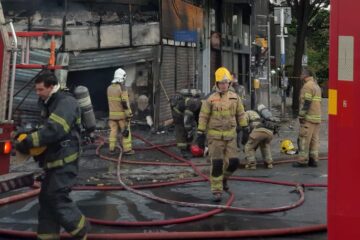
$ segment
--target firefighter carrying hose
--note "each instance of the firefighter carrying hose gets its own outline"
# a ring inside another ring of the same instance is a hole
[[[109,142],[109,153],[112,155],[116,154],[115,149],[116,144],[117,140],[118,131],[119,127],[122,135],[122,144],[123,150],[125,155],[131,155],[135,153],[132,149],[132,141],[130,129],[130,121],[133,115],[130,107],[128,93],[124,85],[126,78],[126,72],[122,68],[118,68],[114,74],[114,78],[111,85],[107,88],[107,95],[109,107],[109,125],[110,129]]]
[[[46,150],[41,154],[34,158],[45,171],[42,181],[41,190],[39,196],[39,207],[37,237],[39,239],[60,239],[60,228],[63,227],[72,237],[72,239],[87,239],[88,224],[84,216],[76,205],[69,196],[72,187],[76,182],[76,177],[79,169],[78,162],[80,151],[80,138],[79,134],[81,119],[81,111],[76,100],[70,94],[58,91],[59,87],[58,81],[53,73],[49,71],[44,71],[35,80],[35,87],[41,109],[41,115],[44,119],[44,123],[42,127],[28,135],[22,141],[18,141],[14,144],[17,151],[28,155],[33,148],[46,146]]]
[[[271,149],[270,144],[273,138],[273,135],[277,133],[279,129],[279,127],[273,120],[269,120],[274,118],[270,115],[269,117],[261,115],[257,112],[252,110],[247,110],[246,114],[249,124],[249,131],[244,131],[243,133],[242,144],[245,144],[244,151],[245,149],[246,163],[245,168],[251,170],[256,170],[256,148],[260,147],[261,152],[264,162],[265,168],[269,169],[273,169],[273,161],[271,153]],[[258,111],[261,113],[266,113],[265,108],[263,108],[263,111]],[[262,104],[258,106],[263,106]]]
[[[223,190],[228,190],[227,179],[239,166],[239,150],[237,146],[237,135],[236,130],[237,126],[246,127],[248,124],[246,119],[243,105],[239,96],[235,93],[229,90],[229,86],[232,78],[229,71],[224,67],[219,67],[215,73],[215,78],[216,92],[212,93],[203,101],[199,118],[197,143],[203,149],[205,145],[205,133],[208,140],[209,155],[211,160],[211,170],[210,175],[211,191],[213,194],[213,201],[217,202],[221,201]]]
[[[183,89],[170,98],[170,104],[172,112],[172,116],[174,121],[175,127],[175,134],[177,146],[180,150],[184,158],[189,158],[188,152],[189,148],[195,136],[196,132],[196,128],[199,116],[201,105],[201,99],[202,95],[200,90],[196,89]]]

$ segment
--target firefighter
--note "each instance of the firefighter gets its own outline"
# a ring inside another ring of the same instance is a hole
[[[149,104],[149,98],[145,95],[140,95],[137,99],[136,103],[137,103],[135,114],[134,118],[136,123],[141,126],[146,126],[147,129],[151,129],[153,133],[153,127],[152,110],[150,105]]]
[[[295,167],[305,167],[309,166],[313,167],[317,167],[319,158],[318,154],[319,148],[319,136],[321,120],[321,89],[315,80],[314,80],[312,72],[308,69],[304,68],[301,74],[301,79],[305,82],[301,90],[300,95],[300,103],[299,120],[300,124],[299,137],[299,154],[298,161],[292,165]]]
[[[80,151],[80,138],[79,134],[81,121],[80,119],[81,113],[77,101],[70,94],[58,91],[59,87],[58,81],[53,73],[49,71],[44,71],[35,80],[35,87],[41,109],[41,117],[45,119],[42,127],[28,135],[21,142],[16,142],[15,147],[19,152],[29,154],[31,149],[43,146],[46,146],[46,151],[34,158],[44,170],[40,194],[39,195],[39,207],[37,237],[39,239],[60,239],[60,228],[63,227],[72,237],[72,239],[87,239],[88,224],[84,216],[69,195],[72,187],[76,182],[76,177],[79,169],[78,162]]]
[[[131,155],[135,153],[132,149],[132,141],[130,129],[130,121],[133,115],[130,107],[128,93],[124,84],[126,79],[126,72],[122,68],[118,68],[114,74],[114,78],[111,84],[107,90],[107,95],[109,107],[109,125],[110,129],[109,142],[109,153],[112,155],[116,154],[115,148],[117,140],[118,132],[119,128],[122,135],[122,144],[123,150],[125,155]]]
[[[172,116],[174,121],[175,127],[175,134],[177,146],[180,150],[184,158],[189,158],[189,153],[188,151],[196,133],[196,128],[201,107],[201,100],[202,95],[200,90],[196,89],[181,89],[178,93],[171,97],[170,104],[172,112]]]
[[[249,123],[249,132],[245,132],[243,135],[242,144],[246,144],[244,148],[245,152],[246,163],[245,168],[251,170],[256,170],[256,148],[260,147],[261,152],[264,162],[265,168],[269,169],[273,169],[273,161],[271,153],[271,149],[270,144],[273,138],[273,136],[278,130],[278,126],[273,122],[265,119],[260,116],[257,111],[249,110],[245,112]]]
[[[241,98],[243,102],[246,98],[246,94],[245,87],[243,85],[239,84],[238,79],[236,76],[237,75],[233,72],[231,72],[232,78],[232,82],[231,86],[234,90],[234,92],[238,94]]]
[[[205,145],[205,133],[208,140],[209,155],[211,160],[210,180],[211,186],[211,191],[213,195],[213,201],[217,202],[221,201],[222,193],[223,190],[228,190],[227,179],[239,166],[239,151],[237,145],[236,129],[238,124],[242,127],[247,127],[247,122],[243,106],[240,97],[235,93],[229,90],[230,83],[232,78],[229,71],[224,67],[219,67],[215,73],[215,79],[216,91],[211,94],[203,101],[199,118],[197,144],[203,149]]]

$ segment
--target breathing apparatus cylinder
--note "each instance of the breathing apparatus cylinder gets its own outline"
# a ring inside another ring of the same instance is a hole
[[[262,117],[267,120],[272,120],[273,118],[273,116],[271,112],[265,105],[261,104],[259,104],[257,108],[257,110],[261,116]]]
[[[83,86],[77,86],[74,91],[74,95],[77,100],[81,110],[81,122],[83,126],[87,132],[91,132],[95,130],[96,126],[96,122],[95,115],[93,109],[89,92],[87,87]]]

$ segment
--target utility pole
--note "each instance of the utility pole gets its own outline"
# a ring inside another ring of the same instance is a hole
[[[271,112],[271,87],[272,89],[271,82],[271,40],[270,22],[270,18],[268,18],[267,27],[267,44],[268,50],[267,48],[268,54],[267,70],[268,82],[268,108]]]
[[[267,44],[267,52],[266,56],[267,60],[267,66],[266,64],[267,69],[266,73],[268,86],[267,89],[267,94],[268,108],[271,109],[271,66],[271,38],[270,19],[271,15],[257,15],[257,17],[261,17],[266,18],[266,25],[258,25],[256,26],[266,28]],[[264,100],[261,101],[265,101],[265,98]]]
[[[281,81],[281,115],[283,118],[285,114],[286,98],[285,90],[286,90],[288,84],[288,80],[286,76],[285,67],[286,62],[285,47],[285,37],[287,37],[286,33],[285,32],[285,24],[290,24],[291,22],[291,12],[290,7],[288,7],[282,6],[284,0],[278,0],[274,3],[280,7],[275,7],[274,10],[275,24],[279,24],[280,26],[280,35],[276,36],[280,38],[280,59]]]
[[[285,51],[285,45],[284,26],[284,22],[285,18],[284,13],[284,9],[282,6],[280,9],[280,48],[281,66],[281,70],[282,74],[281,83],[282,90],[281,91],[281,116],[284,117],[285,113],[286,100],[285,91],[285,87],[287,84],[285,81],[286,74],[285,73],[285,62],[286,58]]]

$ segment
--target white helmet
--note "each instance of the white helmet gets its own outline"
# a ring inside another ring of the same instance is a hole
[[[125,82],[126,78],[126,76],[127,76],[125,71],[121,68],[119,68],[115,71],[114,76],[114,80],[113,78],[112,83],[121,83]]]

